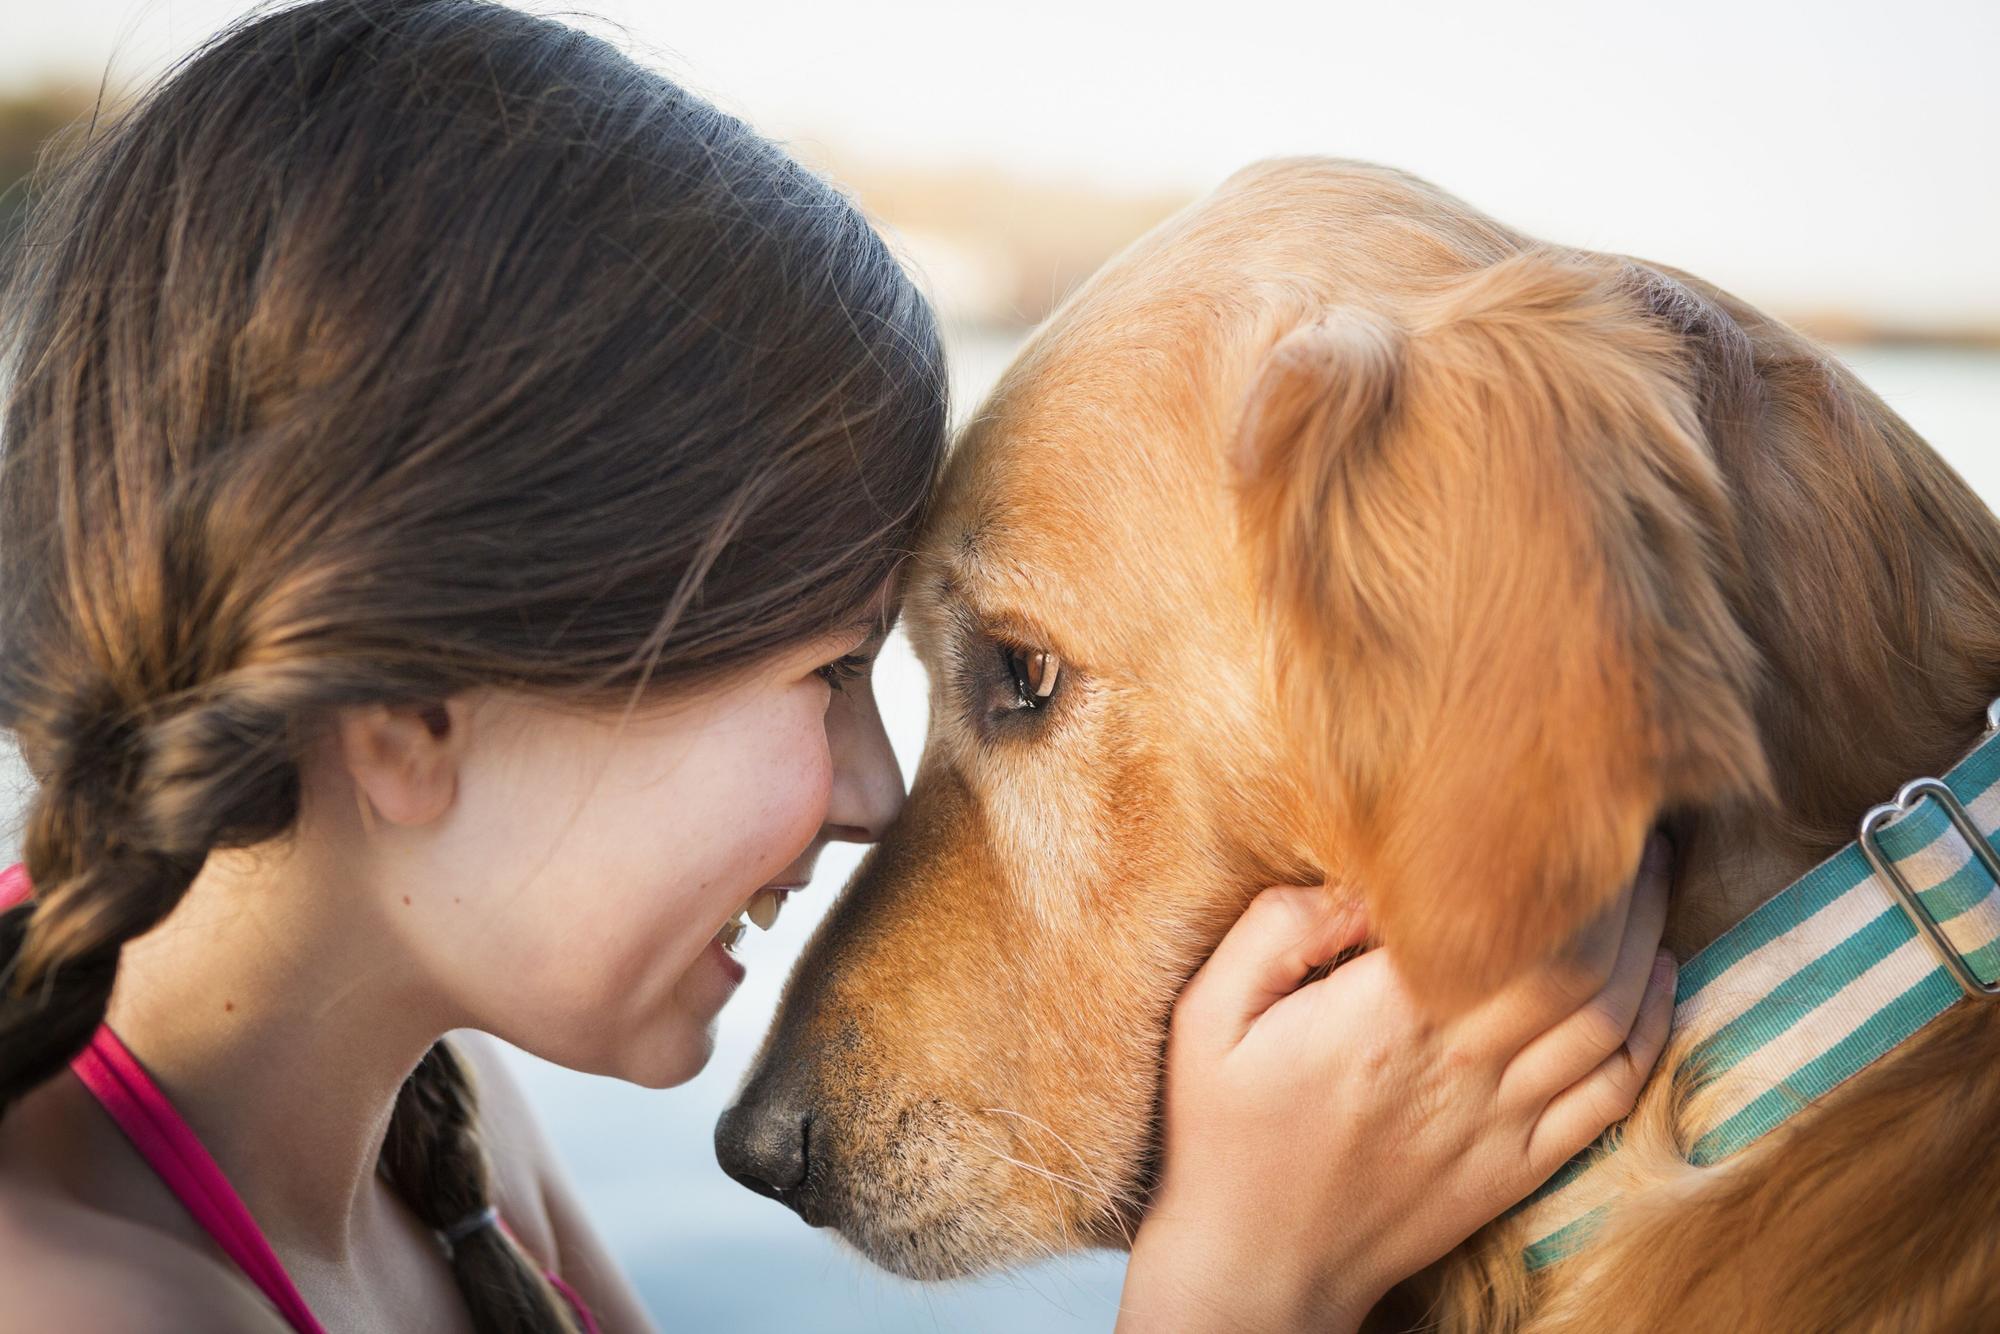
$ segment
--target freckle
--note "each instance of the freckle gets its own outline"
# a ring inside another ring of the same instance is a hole
[[[234,1008],[233,1000],[225,1000],[224,1008],[226,1012],[233,1012]]]
[[[409,895],[402,896],[402,901],[405,906],[410,906],[412,901]]]

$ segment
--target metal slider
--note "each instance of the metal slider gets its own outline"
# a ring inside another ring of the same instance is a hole
[[[1955,793],[1943,782],[1934,778],[1919,778],[1903,785],[1894,801],[1871,808],[1861,820],[1858,844],[1880,883],[1889,888],[1911,921],[1927,939],[1967,996],[2000,996],[2000,982],[1989,984],[1981,980],[1952,943],[1892,860],[1881,850],[1876,831],[1889,820],[1913,810],[1917,801],[1927,798],[1937,801],[1996,887],[2000,885],[2000,860]],[[1989,731],[2000,725],[2000,700],[1989,709]]]

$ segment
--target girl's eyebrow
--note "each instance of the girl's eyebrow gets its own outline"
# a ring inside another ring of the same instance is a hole
[[[880,646],[886,640],[893,625],[894,616],[892,614],[887,620],[873,616],[854,622],[848,629],[850,634],[861,634],[865,636],[856,651],[859,652],[871,650]]]
[[[871,651],[887,638],[889,625],[872,613],[868,613],[847,622],[828,632],[828,640],[835,643],[854,645],[847,653],[856,655]]]
[[[844,634],[862,634],[866,636],[866,642],[871,643],[886,639],[899,618],[901,608],[899,600],[888,608],[886,615],[882,615],[872,610],[864,612],[843,627]]]

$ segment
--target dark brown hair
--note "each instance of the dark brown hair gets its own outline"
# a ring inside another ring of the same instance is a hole
[[[286,834],[298,813],[301,746],[337,707],[372,701],[420,703],[491,685],[596,709],[664,696],[852,620],[892,572],[922,515],[943,453],[943,361],[930,308],[850,201],[753,131],[591,35],[481,0],[322,0],[255,15],[207,44],[68,160],[39,191],[8,276],[0,432],[0,712],[36,779],[22,853],[37,899],[0,917],[0,1108],[60,1070],[101,1023],[122,947],[170,914],[213,848],[253,845]],[[382,1162],[403,1196],[435,1228],[478,1210],[486,1192],[466,1079],[441,1043],[405,1086]],[[480,1329],[567,1329],[569,1316],[517,1249],[490,1227],[455,1247],[453,1262]]]

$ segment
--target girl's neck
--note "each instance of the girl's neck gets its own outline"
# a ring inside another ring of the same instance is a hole
[[[455,1024],[390,944],[393,934],[355,917],[370,897],[312,877],[325,872],[297,853],[275,854],[266,849],[253,862],[220,853],[211,860],[165,924],[124,952],[107,1020],[203,1141],[281,1254],[345,1264],[384,1217],[384,1189],[375,1169],[399,1089],[429,1046]]]

